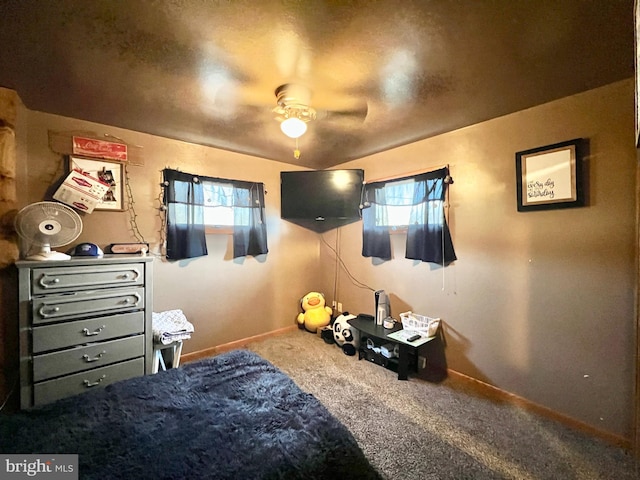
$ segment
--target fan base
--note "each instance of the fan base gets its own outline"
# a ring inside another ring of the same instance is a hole
[[[27,260],[50,261],[67,260],[71,259],[71,256],[61,252],[51,251],[47,252],[43,251],[36,254],[31,255],[26,257]]]

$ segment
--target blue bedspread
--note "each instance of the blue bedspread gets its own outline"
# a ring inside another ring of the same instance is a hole
[[[350,432],[312,395],[304,392],[287,376],[273,365],[252,352],[238,350],[153,375],[132,379],[65,399],[30,411],[0,416],[0,453],[79,453],[79,471],[81,479],[347,479],[378,479],[378,475],[368,462]]]

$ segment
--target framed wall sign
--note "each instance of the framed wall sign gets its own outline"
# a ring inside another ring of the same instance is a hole
[[[128,160],[127,151],[127,145],[113,142],[77,136],[72,136],[72,146],[73,154],[100,158],[111,159],[122,162],[126,162]]]
[[[92,159],[75,156],[69,156],[69,172],[76,168],[110,185],[101,202],[94,208],[96,210],[123,211],[123,164],[116,162],[112,162],[100,159]]]
[[[584,197],[582,173],[582,159],[584,142],[582,138],[572,140],[516,153],[517,209],[522,212],[528,211],[577,207],[584,205]]]

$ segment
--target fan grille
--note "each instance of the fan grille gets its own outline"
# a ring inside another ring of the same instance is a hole
[[[25,240],[32,244],[41,246],[48,245],[54,247],[66,245],[77,239],[82,230],[82,221],[79,215],[71,208],[56,202],[40,202],[26,206],[18,213],[15,224],[17,233]]]

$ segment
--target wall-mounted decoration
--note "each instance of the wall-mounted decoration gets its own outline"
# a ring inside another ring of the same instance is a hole
[[[572,140],[516,153],[517,201],[518,211],[527,211],[578,207],[584,205],[584,197],[582,173],[582,163],[583,139]]]
[[[135,145],[108,133],[102,133],[86,130],[80,130],[60,131],[48,130],[48,138],[49,148],[55,153],[62,155],[76,155],[90,157],[95,157],[98,155],[84,155],[78,151],[74,151],[74,138],[85,138],[90,139],[107,138],[111,138],[126,146],[126,160],[127,166],[144,166],[145,162],[144,157],[144,150],[142,145]],[[125,160],[115,159],[112,161],[125,161]],[[101,154],[98,158],[104,158]]]
[[[108,161],[99,159],[92,159],[73,156],[69,156],[69,171],[79,169],[88,174],[99,179],[110,186],[102,199],[101,203],[96,206],[95,210],[123,211],[123,166],[121,163]]]
[[[103,198],[110,186],[90,174],[79,169],[72,169],[54,194],[53,198],[80,211],[87,213],[92,213],[96,206],[101,204]]]
[[[119,143],[112,142],[77,136],[73,136],[72,140],[73,152],[74,154],[115,160],[120,161],[127,161],[127,145]]]

